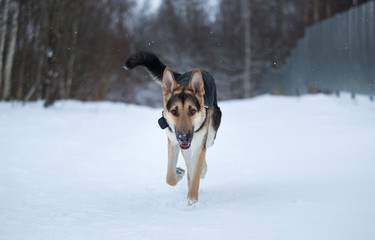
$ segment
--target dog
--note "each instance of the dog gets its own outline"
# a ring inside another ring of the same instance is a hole
[[[189,205],[196,203],[198,198],[200,179],[205,177],[207,171],[206,154],[206,149],[213,145],[221,120],[222,113],[217,103],[217,99],[216,86],[213,78],[208,72],[197,69],[182,74],[174,72],[163,64],[153,53],[147,52],[139,52],[129,56],[124,64],[124,69],[129,70],[137,66],[144,66],[148,72],[156,82],[162,85],[162,91],[164,98],[164,109],[162,116],[159,120],[159,124],[162,129],[167,129],[166,132],[168,140],[168,166],[167,170],[166,181],[169,185],[174,186],[184,177],[185,170],[176,167],[180,149],[187,167],[188,189],[187,197]]]

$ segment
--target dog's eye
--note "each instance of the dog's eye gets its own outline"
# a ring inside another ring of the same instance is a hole
[[[175,117],[176,115],[177,117],[178,113],[177,109],[174,109],[170,111]]]
[[[196,113],[196,110],[194,109],[190,109],[189,113],[191,117],[192,116]]]

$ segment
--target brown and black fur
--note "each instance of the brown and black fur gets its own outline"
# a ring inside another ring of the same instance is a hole
[[[205,156],[207,148],[213,145],[221,120],[221,111],[217,104],[216,87],[213,77],[208,72],[197,69],[193,71],[182,74],[173,72],[160,61],[154,54],[147,52],[139,52],[130,56],[126,61],[124,65],[124,69],[131,69],[140,65],[145,66],[147,70],[156,81],[162,84],[163,88],[164,103],[163,120],[167,128],[166,132],[168,137],[168,167],[166,179],[167,183],[174,186],[183,178],[185,171],[176,167],[179,151],[181,151],[186,163],[187,169],[188,185],[189,189],[187,198],[190,204],[195,203],[198,199],[198,195],[200,179],[204,177],[207,170],[206,158]]]

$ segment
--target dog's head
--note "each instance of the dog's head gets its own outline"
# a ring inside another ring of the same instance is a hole
[[[164,116],[173,132],[174,132],[181,149],[187,149],[190,147],[192,139],[193,139],[194,131],[198,130],[197,128],[201,127],[204,122],[206,114],[206,110],[204,106],[204,84],[201,72],[199,69],[194,70],[190,77],[189,83],[187,87],[181,87],[174,78],[173,72],[167,67],[164,71],[162,80],[164,100]]]

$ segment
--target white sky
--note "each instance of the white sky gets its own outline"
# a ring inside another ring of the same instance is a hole
[[[150,11],[152,12],[156,11],[162,1],[163,0],[149,0],[150,4]],[[217,0],[208,0],[206,1],[210,7],[215,7],[216,4],[217,6]],[[137,4],[137,9],[141,9],[142,8],[144,3],[147,0],[138,0],[136,4]]]

